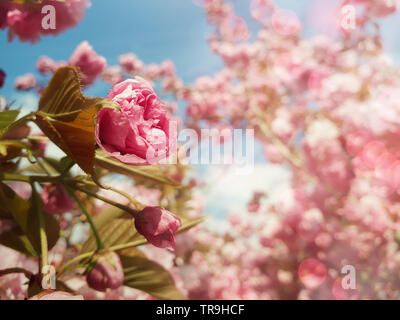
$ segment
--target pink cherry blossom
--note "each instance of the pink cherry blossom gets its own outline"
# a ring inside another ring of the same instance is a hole
[[[46,56],[42,56],[37,60],[36,67],[39,72],[44,75],[52,74],[53,73],[57,70],[58,66],[58,65],[55,61],[50,58]]]
[[[4,299],[11,300],[22,300],[27,297],[27,286],[26,284],[27,280],[26,276],[20,273],[13,273],[0,277],[0,297],[3,301]],[[0,261],[0,270],[17,267],[22,268],[31,272],[35,272],[37,269],[37,262],[35,259],[26,257],[25,255],[2,245],[0,245],[0,254],[2,258]],[[4,220],[0,220],[1,224]]]
[[[250,11],[254,19],[259,22],[263,22],[268,21],[268,18],[270,18],[272,11],[273,13],[274,7],[274,2],[271,0],[252,0],[250,6]]]
[[[106,66],[106,60],[104,57],[97,54],[87,41],[83,41],[75,50],[71,56],[69,60],[69,64],[78,68],[82,75],[82,84],[87,85],[93,83],[96,78],[102,73]]]
[[[165,104],[159,100],[152,88],[143,79],[137,78],[126,80],[114,86],[107,95],[107,99],[114,101],[120,106],[120,110],[108,108],[103,109],[97,114],[96,135],[96,140],[98,145],[107,153],[111,156],[124,163],[134,165],[144,165],[160,161],[166,157],[173,151],[174,145],[173,136],[170,136],[170,121]]]
[[[370,10],[371,14],[379,17],[383,17],[391,14],[395,12],[400,8],[400,4],[398,0],[374,0],[376,1],[370,0],[350,0],[347,2],[351,3],[362,4],[364,5]]]
[[[315,259],[305,259],[300,265],[298,270],[300,279],[306,287],[315,288],[321,285],[325,281],[326,275],[326,267],[322,263]]]
[[[86,0],[67,0],[64,2],[54,2],[50,0],[44,0],[42,3],[43,6],[49,4],[55,7],[56,13],[56,29],[46,29],[42,28],[42,23],[43,15],[41,11],[42,6],[38,7],[18,4],[11,2],[2,2],[0,5],[0,28],[3,29],[8,28],[8,38],[10,42],[16,37],[18,37],[20,41],[26,41],[35,42],[39,41],[41,36],[51,34],[56,35],[76,25],[83,17],[86,9],[90,4],[90,2]]]
[[[25,200],[27,200],[31,197],[31,193],[32,191],[29,185],[25,183],[16,181],[11,181],[13,182],[8,182],[7,185],[19,196]]]
[[[29,73],[30,74],[26,74],[17,78],[14,85],[17,90],[29,90],[35,87],[36,85],[36,79],[34,75]]]
[[[161,75],[164,76],[175,76],[175,67],[174,63],[170,60],[167,60],[161,63],[163,64],[160,65],[161,71]]]
[[[124,70],[126,72],[130,74],[140,73],[143,69],[144,67],[144,63],[137,58],[133,53],[126,53],[128,54],[124,54],[119,57],[119,63]]]
[[[71,211],[75,209],[75,201],[70,197],[65,189],[60,185],[47,184],[43,188],[41,195],[43,202],[43,210],[51,214],[62,214]]]
[[[356,289],[350,289],[352,288],[347,289],[343,288],[342,284],[343,278],[339,276],[334,282],[332,286],[332,293],[335,299],[338,300],[357,300],[359,296],[358,290]]]
[[[300,21],[299,20],[295,12],[288,10],[278,9],[273,15],[271,21],[272,21],[272,25],[275,31],[280,34],[285,35],[293,35],[300,31],[301,27]]]
[[[160,66],[156,64],[151,64],[147,66],[145,70],[145,74],[147,78],[152,79],[160,77],[162,73],[162,70]]]
[[[398,248],[400,224],[400,142],[399,93],[400,79],[397,65],[391,59],[377,30],[380,20],[400,8],[398,1],[346,0],[318,4],[311,13],[313,26],[324,34],[301,35],[302,26],[296,13],[278,7],[278,1],[252,0],[249,10],[258,25],[248,21],[249,14],[237,15],[235,2],[220,0],[195,0],[203,8],[212,32],[207,39],[211,52],[220,58],[221,67],[212,74],[205,72],[190,83],[183,81],[172,61],[146,65],[132,52],[119,57],[119,66],[100,69],[98,56],[86,43],[84,50],[93,59],[82,59],[81,68],[96,66],[87,72],[91,84],[98,77],[114,86],[107,97],[116,104],[99,112],[96,119],[96,142],[109,155],[127,164],[151,164],[172,152],[169,115],[182,106],[187,114],[180,124],[198,131],[202,128],[212,128],[219,132],[226,128],[245,128],[254,130],[258,150],[263,151],[272,173],[285,172],[270,181],[263,175],[264,163],[255,165],[256,174],[251,181],[245,177],[230,185],[218,185],[230,196],[225,219],[210,219],[184,233],[176,235],[182,222],[176,215],[157,206],[185,208],[176,212],[183,219],[199,218],[209,207],[211,198],[201,193],[208,177],[208,170],[200,182],[187,174],[185,166],[160,166],[168,177],[182,184],[182,188],[144,186],[134,179],[107,179],[114,176],[101,176],[101,183],[121,190],[147,207],[134,215],[136,228],[150,243],[142,249],[148,258],[160,264],[171,273],[178,290],[190,299],[397,299],[399,295],[400,254]],[[67,244],[54,251],[60,257],[51,262],[57,266],[71,257],[78,257],[80,247],[90,235],[89,228],[73,213],[58,217]],[[89,287],[86,277],[77,272],[75,277],[66,281],[69,286],[87,299],[154,299],[148,295],[123,286],[103,292]],[[23,276],[8,275],[0,279],[0,298],[26,298],[26,286],[22,287]],[[15,27],[23,24],[26,12],[19,7],[6,8],[0,6],[0,27],[6,28],[7,18]],[[348,4],[356,6],[356,30],[340,30],[338,23],[342,7]],[[353,265],[357,272],[357,289],[347,291],[341,286],[343,265]],[[2,251],[1,268],[16,265],[29,268],[28,262],[15,262],[21,255],[8,249]],[[92,198],[83,200],[93,216],[112,209],[110,205]],[[127,198],[113,191],[100,188],[97,194],[125,206],[130,206]],[[121,280],[121,273],[112,279],[108,263],[98,261],[101,275],[95,279]],[[37,149],[24,128],[12,136]],[[13,221],[0,220],[0,232],[11,232],[17,227]],[[28,200],[30,193],[20,189],[30,187],[7,182],[17,193]],[[158,99],[153,86],[172,99],[167,105]],[[42,61],[42,71],[54,68],[49,61]],[[128,79],[137,74],[145,76],[151,83],[139,78]],[[33,271],[37,273],[37,260],[33,259]],[[222,182],[217,178],[210,187]],[[252,37],[246,23],[251,24]]]
[[[101,76],[102,80],[112,85],[115,85],[123,81],[123,77],[121,68],[118,66],[113,66],[111,67],[107,67],[103,72]]]
[[[142,71],[144,67],[144,63],[138,59],[138,57],[132,53],[128,53],[121,55],[119,58],[119,63],[126,73],[133,74],[142,72]]]

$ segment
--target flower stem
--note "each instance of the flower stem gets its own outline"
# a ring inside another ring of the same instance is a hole
[[[37,163],[39,166],[47,176],[51,176],[50,172],[49,172],[38,157],[35,157],[35,159]]]
[[[22,268],[15,267],[17,268],[11,268],[0,270],[0,277],[3,276],[14,273],[22,273],[29,279],[32,275],[33,274],[29,271]]]
[[[102,188],[106,190],[109,190],[119,194],[126,198],[128,201],[134,205],[137,210],[142,209],[146,206],[144,205],[132,197],[128,194],[122,191],[110,186],[104,185]],[[97,184],[93,182],[84,180],[78,182],[89,186],[97,186]]]
[[[32,184],[34,182],[39,182],[39,183],[43,182],[56,183],[60,182],[60,177],[58,176],[45,176],[41,175],[35,176],[30,176],[17,174],[9,173],[1,173],[0,176],[0,180],[5,181],[17,181],[24,182]]]
[[[92,197],[96,198],[102,201],[120,209],[130,214],[134,217],[137,215],[138,211],[133,209],[129,207],[118,203],[103,197],[97,194],[79,187],[75,185],[75,189],[87,194],[88,195]]]
[[[59,268],[58,273],[59,276],[67,270],[73,263],[78,262],[86,258],[92,257],[91,256],[95,253],[93,252],[87,252],[73,258],[67,262]]]
[[[65,272],[72,269],[74,269],[70,267],[76,262],[80,262],[84,259],[89,258],[95,253],[94,251],[90,251],[79,255],[73,258],[60,267],[58,271],[58,275],[59,277]],[[124,244],[116,245],[109,248],[109,250],[113,251],[117,251],[133,247],[136,247],[143,244],[147,243],[147,239],[140,239],[135,241]],[[73,268],[84,267],[84,265],[83,265],[77,265]]]
[[[65,169],[60,176],[62,178],[66,176],[70,170],[75,164],[75,162],[73,162],[69,164]]]
[[[104,246],[98,233],[91,216],[90,215],[83,204],[75,194],[73,190],[71,188],[64,184],[64,186],[69,195],[73,198],[81,210],[84,215],[85,215],[88,222],[95,237],[97,245],[98,250],[100,250],[104,249]]]
[[[38,200],[37,197],[38,197],[35,185],[34,183],[31,184],[32,190],[32,203],[34,208],[38,215],[39,219],[39,232],[40,236],[41,252],[41,269],[43,270],[44,267],[48,265],[48,243],[47,239],[45,221],[43,212],[39,206]]]
[[[117,251],[129,248],[138,246],[147,243],[147,240],[143,238],[144,239],[135,240],[137,241],[130,242],[123,244],[117,245],[110,247],[110,250],[115,251]]]

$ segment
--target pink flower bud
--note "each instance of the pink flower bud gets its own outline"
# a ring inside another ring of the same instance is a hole
[[[51,214],[61,214],[72,211],[75,207],[75,201],[70,197],[65,189],[60,185],[50,184],[46,184],[43,188],[41,195],[44,204],[43,206],[43,210]]]
[[[170,152],[175,149],[176,142],[174,138],[170,137],[170,122],[168,113],[165,104],[161,102],[149,84],[140,78],[126,80],[114,86],[107,95],[107,99],[114,101],[119,105],[121,110],[106,108],[102,109],[98,114],[95,134],[97,143],[107,154],[123,163],[133,165],[146,165],[158,162],[168,156]]]
[[[55,291],[47,290],[29,298],[29,300],[84,300],[83,296],[81,295],[72,295],[71,293],[60,291]]]
[[[175,247],[175,234],[182,225],[179,217],[168,211],[159,207],[147,207],[140,212],[139,212],[135,218],[135,226],[138,232],[144,236],[150,243],[157,247],[173,250]]]
[[[101,291],[106,291],[106,289],[116,289],[123,285],[124,279],[124,274],[122,265],[119,256],[114,251],[109,251],[105,253],[99,254],[95,257],[95,265],[90,271],[87,276],[87,282],[90,287],[96,290]]]

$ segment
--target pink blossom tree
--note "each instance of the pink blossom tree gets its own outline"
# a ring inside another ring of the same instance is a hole
[[[5,207],[0,213],[0,248],[8,258],[0,268],[0,295],[9,298],[112,298],[211,299],[396,299],[399,294],[399,216],[400,158],[398,100],[399,70],[384,52],[377,20],[393,13],[400,7],[399,1],[343,1],[338,10],[348,5],[355,6],[355,28],[348,28],[339,21],[334,21],[334,34],[301,38],[302,24],[295,13],[278,7],[272,0],[252,0],[249,10],[261,27],[253,38],[244,19],[236,15],[232,5],[222,0],[202,0],[201,4],[216,31],[208,37],[210,49],[222,59],[224,67],[218,72],[187,85],[180,79],[171,61],[146,66],[133,52],[120,55],[118,66],[111,66],[86,42],[82,42],[66,63],[42,56],[37,63],[38,72],[54,76],[43,90],[29,74],[17,79],[15,86],[18,90],[36,89],[41,96],[38,111],[17,120],[18,112],[7,107],[1,114],[0,167],[0,198]],[[173,152],[167,130],[176,111],[176,102],[162,102],[152,87],[155,82],[160,82],[164,92],[186,105],[185,126],[198,130],[202,128],[252,128],[268,162],[285,167],[291,174],[290,186],[273,201],[266,190],[258,190],[249,202],[246,212],[231,212],[228,216],[228,232],[217,232],[201,224],[202,206],[191,193],[197,184],[186,176],[188,167],[182,164],[161,166],[145,160],[148,151],[166,158]],[[106,99],[84,97],[80,85],[90,86],[98,77],[113,86]],[[55,291],[40,290],[40,283],[47,275],[37,268],[51,264],[55,268],[58,285]],[[38,143],[49,140],[63,150],[65,157],[56,161],[42,152]],[[138,267],[149,270],[150,278],[159,280],[161,291],[145,285],[150,279],[133,280]],[[43,136],[31,136],[28,122],[34,122],[43,132]],[[126,179],[109,182],[111,173],[124,174]],[[24,158],[34,163],[24,166],[12,160]],[[23,277],[31,279],[28,288],[21,285]],[[81,173],[70,170],[72,166],[80,166]],[[110,254],[112,263],[102,258]],[[135,248],[147,243],[143,250]]]

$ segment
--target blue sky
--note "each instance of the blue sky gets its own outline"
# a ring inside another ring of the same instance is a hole
[[[188,0],[171,0],[167,1],[153,0],[138,1],[130,0],[116,0],[110,1],[98,0],[93,2],[91,8],[87,9],[85,19],[76,27],[56,37],[50,36],[43,38],[41,42],[35,44],[15,42],[8,43],[5,31],[0,32],[0,68],[4,69],[8,76],[7,83],[1,94],[10,94],[15,77],[26,72],[34,71],[35,62],[40,55],[47,55],[57,60],[67,60],[77,45],[84,40],[88,40],[98,53],[106,57],[110,65],[117,63],[119,55],[126,52],[133,52],[146,63],[160,62],[166,59],[171,59],[176,63],[179,74],[185,80],[191,80],[201,74],[207,74],[217,69],[220,64],[219,59],[211,54],[204,39],[206,35],[211,29],[207,27],[202,8],[197,7]],[[101,86],[91,90],[96,91],[107,90]]]
[[[77,45],[84,40],[88,40],[98,53],[106,57],[110,65],[117,64],[119,54],[127,52],[133,52],[146,63],[159,62],[169,58],[175,62],[180,77],[189,82],[201,75],[211,74],[222,66],[219,58],[211,53],[205,39],[212,29],[206,22],[206,18],[201,7],[194,5],[191,0],[115,0],[111,1],[101,0],[95,0],[86,12],[84,20],[76,27],[67,31],[56,37],[52,36],[44,37],[41,42],[35,44],[23,43],[15,40],[11,43],[7,43],[7,36],[5,31],[0,31],[0,68],[4,69],[8,76],[6,84],[0,93],[8,97],[14,96],[12,88],[16,77],[27,72],[34,72],[36,60],[42,55],[47,55],[56,60],[67,60]],[[396,38],[400,25],[399,14],[385,21],[383,31],[386,40],[385,44],[392,55],[397,58],[400,51],[400,44]],[[322,0],[276,0],[281,7],[294,10],[304,23],[308,7]],[[249,19],[249,0],[234,0],[236,10],[247,20],[252,31],[257,30],[257,25]],[[87,93],[99,95],[105,94],[109,87],[97,84]],[[312,31],[306,24],[305,33],[309,35]]]
[[[29,72],[35,73],[35,64],[40,55],[47,55],[56,60],[67,60],[78,44],[87,39],[97,52],[106,57],[109,65],[117,64],[119,54],[133,52],[146,63],[160,62],[166,59],[174,60],[178,74],[185,82],[191,82],[201,75],[208,75],[220,69],[222,65],[221,60],[210,52],[205,37],[213,30],[206,22],[206,18],[202,8],[195,5],[189,0],[92,0],[92,6],[87,10],[84,20],[76,27],[67,31],[56,37],[44,37],[41,42],[35,44],[15,42],[8,43],[6,31],[0,31],[0,66],[7,74],[6,84],[0,91],[8,100],[16,100],[16,105],[29,104],[34,109],[37,99],[32,93],[16,93],[13,89],[13,84],[16,77]],[[222,217],[226,212],[226,207],[230,209],[243,207],[251,195],[252,190],[268,184],[277,185],[278,181],[287,180],[287,176],[277,168],[258,168],[257,175],[253,175],[247,179],[224,172],[223,177],[211,193],[207,195],[210,200],[206,209]],[[387,51],[397,63],[399,62],[400,44],[397,37],[397,30],[400,30],[400,20],[398,14],[384,21],[382,30]],[[318,2],[332,0],[277,0],[276,3],[283,8],[294,10],[299,16],[302,22],[306,22],[307,13],[310,6]],[[258,26],[251,21],[249,11],[249,0],[234,0],[237,13],[245,18],[254,34]],[[87,91],[87,95],[105,96],[110,86],[98,82]],[[222,174],[217,168],[203,168],[200,173],[216,179]],[[309,35],[315,32],[305,23],[305,34]]]

